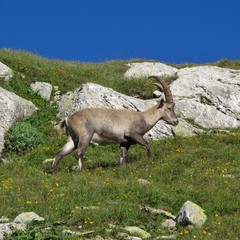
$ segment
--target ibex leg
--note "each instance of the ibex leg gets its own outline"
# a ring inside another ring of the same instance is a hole
[[[133,136],[131,136],[131,139],[135,142],[145,147],[147,156],[148,158],[151,157],[151,151],[148,143],[143,137],[143,136],[136,134]]]
[[[130,149],[130,144],[126,143],[121,143],[123,144],[120,144],[121,153],[119,162],[120,164],[120,166],[124,166],[126,163],[126,157],[128,153],[129,147]]]
[[[75,149],[74,142],[73,142],[71,137],[69,137],[67,142],[62,149],[58,152],[54,158],[54,162],[53,163],[50,171],[53,173],[55,172],[56,168],[57,165],[62,158],[68,154],[69,154]]]
[[[80,172],[83,168],[83,157],[86,150],[90,143],[91,138],[90,136],[84,139],[82,139],[79,141],[78,148],[77,152],[76,157],[77,158],[80,170]]]

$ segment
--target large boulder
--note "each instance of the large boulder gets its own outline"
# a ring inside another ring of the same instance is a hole
[[[13,71],[8,67],[4,64],[0,62],[0,79],[3,79],[4,81],[8,81],[12,78],[13,74]]]
[[[170,76],[175,75],[175,74],[177,71],[177,69],[175,68],[159,62],[144,62],[140,63],[130,63],[126,65],[129,67],[129,68],[124,75],[127,78],[132,78],[147,77],[155,75],[158,76]]]
[[[26,118],[26,117],[30,116],[33,112],[37,110],[36,106],[31,102],[20,97],[15,94],[4,89],[0,87],[0,100],[1,104],[0,111],[0,155],[4,147],[4,134],[6,133],[13,123],[20,119]]]
[[[127,96],[123,94],[117,92],[112,89],[101,86],[97,84],[91,83],[87,83],[78,88],[74,92],[70,92],[62,96],[58,103],[59,111],[59,117],[63,119],[71,114],[75,111],[79,109],[88,108],[98,108],[127,109],[132,109],[136,111],[143,111],[155,105],[157,100],[143,100],[132,97]],[[149,139],[160,139],[164,137],[173,135],[172,127],[163,121],[160,121],[144,136]]]
[[[171,87],[176,103],[177,110],[183,118],[195,120],[193,121],[205,128],[234,128],[240,126],[240,70],[235,70],[222,68],[211,66],[197,66],[199,67],[185,68],[177,71],[178,79],[171,84]]]

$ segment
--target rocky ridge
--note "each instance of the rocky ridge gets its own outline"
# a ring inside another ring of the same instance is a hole
[[[240,70],[235,70],[211,66],[201,66],[188,68],[184,68],[179,70],[161,63],[144,62],[142,63],[134,63],[128,64],[129,68],[125,74],[125,78],[144,77],[154,75],[164,76],[176,75],[177,79],[170,85],[176,105],[176,111],[179,116],[180,124],[176,127],[172,127],[160,120],[146,135],[145,138],[155,140],[174,135],[190,136],[202,131],[202,128],[208,129],[217,128],[235,128],[240,127]],[[59,111],[59,117],[64,118],[78,109],[84,108],[103,107],[116,109],[117,108],[126,108],[138,111],[143,111],[157,103],[157,99],[145,100],[127,96],[105,87],[92,83],[88,83],[81,86],[72,92],[62,95],[57,90],[54,98],[57,103]],[[4,135],[11,125],[17,120],[31,115],[37,108],[31,103],[23,99],[12,93],[0,88],[0,97],[2,105],[0,112],[0,139],[1,137],[0,152],[3,150]],[[49,100],[53,88],[50,84],[42,82],[36,82],[31,85],[32,89],[37,92],[45,99]],[[12,70],[2,63],[0,67],[1,78],[5,81],[9,81],[13,75]],[[201,128],[195,126],[192,122],[197,123]],[[53,89],[58,89],[55,85]],[[187,121],[191,118],[191,122]]]

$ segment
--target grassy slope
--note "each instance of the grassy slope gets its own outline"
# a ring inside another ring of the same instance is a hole
[[[115,61],[97,64],[56,61],[44,59],[38,56],[26,52],[6,50],[0,50],[0,61],[12,68],[16,73],[14,79],[8,84],[0,83],[6,88],[34,102],[41,109],[27,121],[49,136],[48,142],[20,156],[10,153],[5,153],[5,157],[14,160],[14,164],[2,165],[0,169],[0,214],[12,218],[24,211],[33,211],[45,218],[51,227],[57,231],[51,235],[57,236],[62,228],[68,228],[76,230],[79,225],[83,226],[83,231],[94,230],[103,236],[107,235],[104,230],[108,228],[108,224],[115,224],[119,227],[134,225],[144,228],[154,236],[171,234],[160,226],[165,217],[148,215],[140,210],[139,206],[161,207],[175,214],[186,200],[190,200],[198,204],[205,209],[208,219],[206,223],[202,229],[187,230],[179,227],[177,231],[182,239],[207,239],[237,239],[239,235],[238,225],[240,217],[239,206],[239,191],[240,133],[237,129],[228,134],[216,134],[199,136],[191,138],[175,138],[150,143],[153,153],[152,161],[147,161],[144,150],[139,146],[131,147],[126,168],[118,168],[117,163],[119,152],[119,146],[89,147],[86,154],[85,159],[87,170],[81,173],[71,171],[71,166],[76,165],[76,161],[71,154],[60,163],[57,175],[48,175],[46,171],[49,167],[42,164],[43,160],[53,156],[65,140],[65,136],[61,136],[52,128],[51,121],[56,121],[56,109],[41,99],[29,89],[29,83],[33,81],[46,81],[59,86],[62,93],[71,90],[86,82],[95,82],[129,95],[139,95],[144,98],[153,89],[145,79],[128,81],[123,78],[123,74],[126,69],[125,61]],[[214,64],[240,69],[239,61],[233,62],[224,60]],[[140,178],[147,179],[151,184],[147,187],[141,186],[136,180]],[[99,208],[85,210],[81,207],[96,206]],[[52,224],[57,222],[64,222],[59,227]],[[109,235],[114,236],[115,231]],[[24,79],[19,73],[24,74]]]

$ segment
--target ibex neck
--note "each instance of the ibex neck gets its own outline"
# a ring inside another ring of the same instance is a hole
[[[159,108],[159,104],[156,104],[156,105],[149,109],[143,112],[143,115],[149,130],[162,118],[162,110],[163,109]]]

